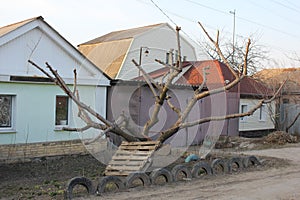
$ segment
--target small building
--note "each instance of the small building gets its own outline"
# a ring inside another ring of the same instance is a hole
[[[77,79],[79,92],[81,96],[81,100],[97,110],[102,115],[106,116],[106,95],[110,80],[103,72],[92,63],[54,29],[41,17],[36,17],[6,26],[0,28],[0,153],[0,161],[12,159],[26,160],[27,158],[78,153],[86,151],[80,140],[84,136],[74,132],[68,132],[62,131],[62,126],[79,127],[83,126],[83,122],[77,117],[77,107],[58,86],[53,83],[47,78],[37,69],[27,62],[31,60],[44,68],[47,61],[52,67],[56,69],[68,86],[72,88],[74,82],[73,73],[73,69],[77,70],[78,77]],[[94,136],[96,130],[91,130],[84,133],[89,137]]]
[[[171,48],[176,56],[177,52],[173,49],[178,49],[177,44],[176,32],[168,23],[161,23],[147,26],[112,32],[84,43],[77,46],[80,52],[81,52],[112,79],[129,80],[141,75],[139,71],[132,61],[133,58],[148,73],[157,70],[161,67],[154,59],[158,59],[164,62],[173,57],[168,55]],[[181,35],[180,40],[182,56],[185,60],[196,60],[196,55],[194,47]],[[172,62],[171,60],[167,62]]]
[[[230,114],[247,112],[256,105],[260,99],[269,97],[273,95],[271,90],[260,82],[248,76],[246,76],[235,86],[229,90],[213,95],[206,97],[198,102],[200,110],[197,112],[202,113],[196,117],[223,116]],[[267,131],[274,130],[275,126],[273,121],[275,110],[275,101],[267,105],[264,105],[250,116],[225,120],[217,122],[212,122],[201,124],[196,137],[198,142],[202,140],[205,135],[218,132],[222,135],[229,136],[236,136],[240,135],[244,136],[253,137],[260,135]],[[182,72],[174,82],[175,85],[198,86],[203,82],[203,70],[205,67],[209,67],[207,76],[206,89],[209,90],[222,87],[234,80],[234,76],[224,64],[216,60],[209,60],[205,61],[184,62]],[[153,79],[158,81],[170,69],[163,67],[162,68],[149,74]],[[186,101],[192,97],[193,93],[176,95],[177,97],[183,95]],[[142,77],[139,77],[134,80],[142,80]],[[175,94],[179,94],[177,90]]]
[[[235,86],[229,90],[223,92],[223,100],[218,97],[211,97],[214,101],[218,101],[222,103],[212,103],[214,109],[226,110],[223,114],[243,113],[247,112],[257,104],[259,100],[273,95],[272,91],[268,87],[264,86],[261,82],[252,78],[253,77],[246,76]],[[275,128],[273,120],[273,116],[275,112],[275,102],[268,104],[261,107],[250,116],[227,120],[224,126],[223,135],[242,135],[251,137],[252,136],[260,135],[261,132],[272,130]],[[202,69],[207,66],[209,67],[207,78],[207,86],[208,90],[224,86],[234,80],[234,76],[224,64],[216,60],[209,61],[199,61],[192,63],[191,61],[191,66],[182,76],[177,82],[187,81],[188,83],[193,84],[202,83],[203,79],[203,73]]]
[[[278,89],[285,80],[286,82],[281,91],[279,97],[276,102],[277,103],[276,118],[273,120],[276,121],[277,129],[289,132],[289,133],[300,135],[300,119],[299,115],[300,111],[300,68],[278,68],[274,69],[265,69],[260,71],[255,74],[255,77],[263,82],[270,88],[274,91]]]

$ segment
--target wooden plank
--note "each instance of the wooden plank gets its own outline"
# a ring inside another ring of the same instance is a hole
[[[147,156],[151,154],[153,152],[149,151],[129,151],[121,150],[117,150],[115,154],[116,155],[138,155]]]
[[[123,145],[131,145],[129,146],[136,145],[156,145],[160,143],[159,141],[150,141],[136,142],[130,142],[124,141],[120,144]]]
[[[117,166],[113,165],[115,166],[109,166],[109,164],[106,168],[108,169],[106,170],[112,170],[127,171],[135,171],[140,170],[140,166]]]
[[[131,173],[133,172],[131,171],[121,171],[123,172],[119,171],[108,171],[104,173],[106,174],[104,175],[111,176],[127,176]]]
[[[124,155],[117,155],[119,156],[114,156],[113,155],[112,160],[144,160],[148,159],[148,156],[142,156],[126,155],[122,156]]]
[[[154,150],[158,147],[154,146],[120,146],[119,149],[124,150]]]
[[[108,163],[111,165],[125,165],[130,166],[141,165],[143,161],[139,161],[125,160],[113,160]]]

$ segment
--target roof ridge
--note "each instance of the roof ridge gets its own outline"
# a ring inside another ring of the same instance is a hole
[[[34,17],[27,19],[17,22],[10,24],[0,27],[0,29],[10,27],[8,26],[13,26],[19,24],[32,21],[38,19],[44,20],[42,19],[45,19],[41,16],[37,16],[39,17]]]
[[[18,22],[3,26],[4,27],[0,27],[0,37],[1,37],[21,27],[35,20],[39,20],[38,19],[42,20],[45,19],[41,16],[37,16],[39,17],[35,17],[24,20]]]
[[[150,29],[164,25],[168,24],[166,23],[159,23],[155,24],[143,26],[126,29],[113,31],[108,33],[101,36],[80,44],[77,46],[83,45],[92,44],[103,43],[101,42],[115,41],[123,39],[133,38],[134,36],[138,35],[142,32],[145,32],[149,30]]]

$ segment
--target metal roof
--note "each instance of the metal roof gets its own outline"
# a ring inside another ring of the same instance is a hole
[[[161,23],[157,24],[151,25],[146,26],[129,29],[111,32],[107,34],[89,41],[81,44],[77,46],[92,44],[107,42],[112,41],[121,40],[126,39],[133,38],[141,34],[154,28],[160,27],[164,25],[167,25],[167,23]]]
[[[180,74],[179,79],[175,83],[175,85],[182,85],[199,86],[203,81],[203,73],[202,69],[205,67],[210,66],[210,69],[206,72],[208,72],[206,86],[209,89],[213,89],[217,88],[222,87],[226,84],[227,80],[231,82],[234,80],[234,76],[224,63],[220,62],[216,60],[205,60],[201,61],[189,61],[183,62],[183,69],[188,69]],[[230,91],[235,92],[239,91],[241,95],[251,95],[268,96],[272,95],[273,91],[267,87],[260,81],[246,75],[240,82],[240,89],[237,85],[230,89]],[[167,66],[158,70],[154,71],[148,74],[154,79],[157,80],[170,70]],[[138,77],[133,80],[144,80],[144,77]]]
[[[300,78],[299,80],[300,74],[300,68],[277,68],[275,69],[264,69],[258,72],[254,75],[254,77],[262,81],[268,85],[272,88],[275,89],[286,80],[285,87],[284,85],[283,91],[294,93],[295,92],[299,92],[300,90]]]
[[[91,45],[86,45],[80,46],[79,45],[78,50],[82,53],[92,62],[99,68],[103,71],[110,77],[113,79],[117,76],[118,73],[129,48],[132,41],[132,39],[123,39],[125,40],[121,40],[115,41],[102,43]]]
[[[6,26],[0,27],[0,37],[1,37],[6,34],[24,25],[37,19],[39,19],[43,20],[43,17],[39,16],[37,17],[36,17],[25,20],[12,24]]]

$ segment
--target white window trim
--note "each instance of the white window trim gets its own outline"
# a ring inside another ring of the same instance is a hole
[[[55,100],[54,115],[54,131],[64,131],[62,130],[63,128],[64,127],[70,127],[71,116],[71,112],[72,104],[69,96],[65,95],[61,95],[57,94],[59,95],[55,95]],[[68,97],[68,124],[66,125],[56,125],[55,123],[56,113],[55,115],[56,103],[56,98],[57,96],[61,96]]]
[[[247,106],[247,110],[244,112],[248,112],[249,110],[248,109],[249,105],[246,103],[242,103],[240,106],[240,113],[244,113],[242,111],[242,106]],[[248,118],[248,116],[243,116],[245,117],[241,117],[240,116],[239,121],[243,123],[246,122],[247,122]]]
[[[12,109],[11,116],[12,114],[11,118],[12,116],[11,123],[11,127],[6,127],[0,128],[0,133],[16,133],[16,94],[6,93],[1,93],[0,95],[3,95],[12,96]]]
[[[262,104],[262,105],[259,109],[259,120],[260,122],[264,122],[267,121],[267,112],[266,108],[267,110],[266,104]]]

